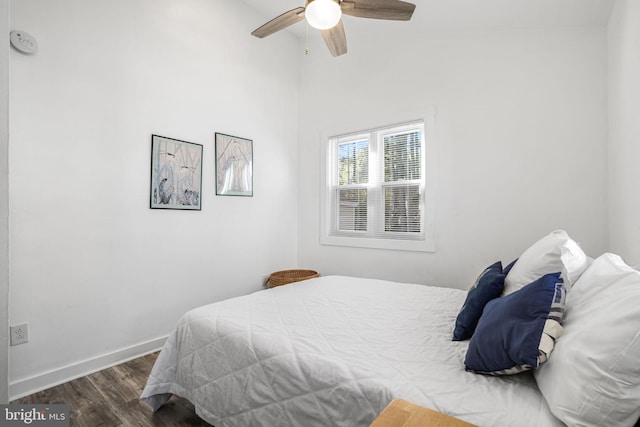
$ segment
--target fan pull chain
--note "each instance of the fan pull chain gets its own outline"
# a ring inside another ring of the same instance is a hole
[[[308,55],[309,53],[309,42],[308,44],[309,36],[309,26],[308,21],[307,23],[305,19],[305,29],[306,27],[305,36],[305,54]]]

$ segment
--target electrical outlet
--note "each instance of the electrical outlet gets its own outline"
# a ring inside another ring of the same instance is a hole
[[[26,343],[28,342],[28,323],[12,326],[10,328],[10,345],[13,346]]]

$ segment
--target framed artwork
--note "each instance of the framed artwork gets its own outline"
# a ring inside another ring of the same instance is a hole
[[[156,135],[152,135],[151,158],[151,175],[150,208],[157,209],[201,210],[201,199],[203,146],[201,145]]]
[[[253,144],[252,140],[232,136],[220,133],[215,133],[216,182],[216,195],[245,196],[253,197]]]

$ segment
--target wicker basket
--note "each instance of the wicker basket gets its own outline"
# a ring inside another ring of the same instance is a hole
[[[319,273],[313,270],[308,270],[297,269],[293,270],[285,270],[272,273],[269,277],[268,282],[268,286],[271,288],[291,283],[305,280],[317,277],[319,277]]]

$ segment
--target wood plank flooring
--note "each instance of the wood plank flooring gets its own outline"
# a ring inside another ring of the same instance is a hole
[[[171,427],[211,426],[198,417],[192,404],[186,400],[175,396],[155,413],[138,399],[158,353],[154,353],[34,394],[11,402],[17,404],[51,404],[64,403],[70,405],[70,427],[144,427],[148,426]]]

